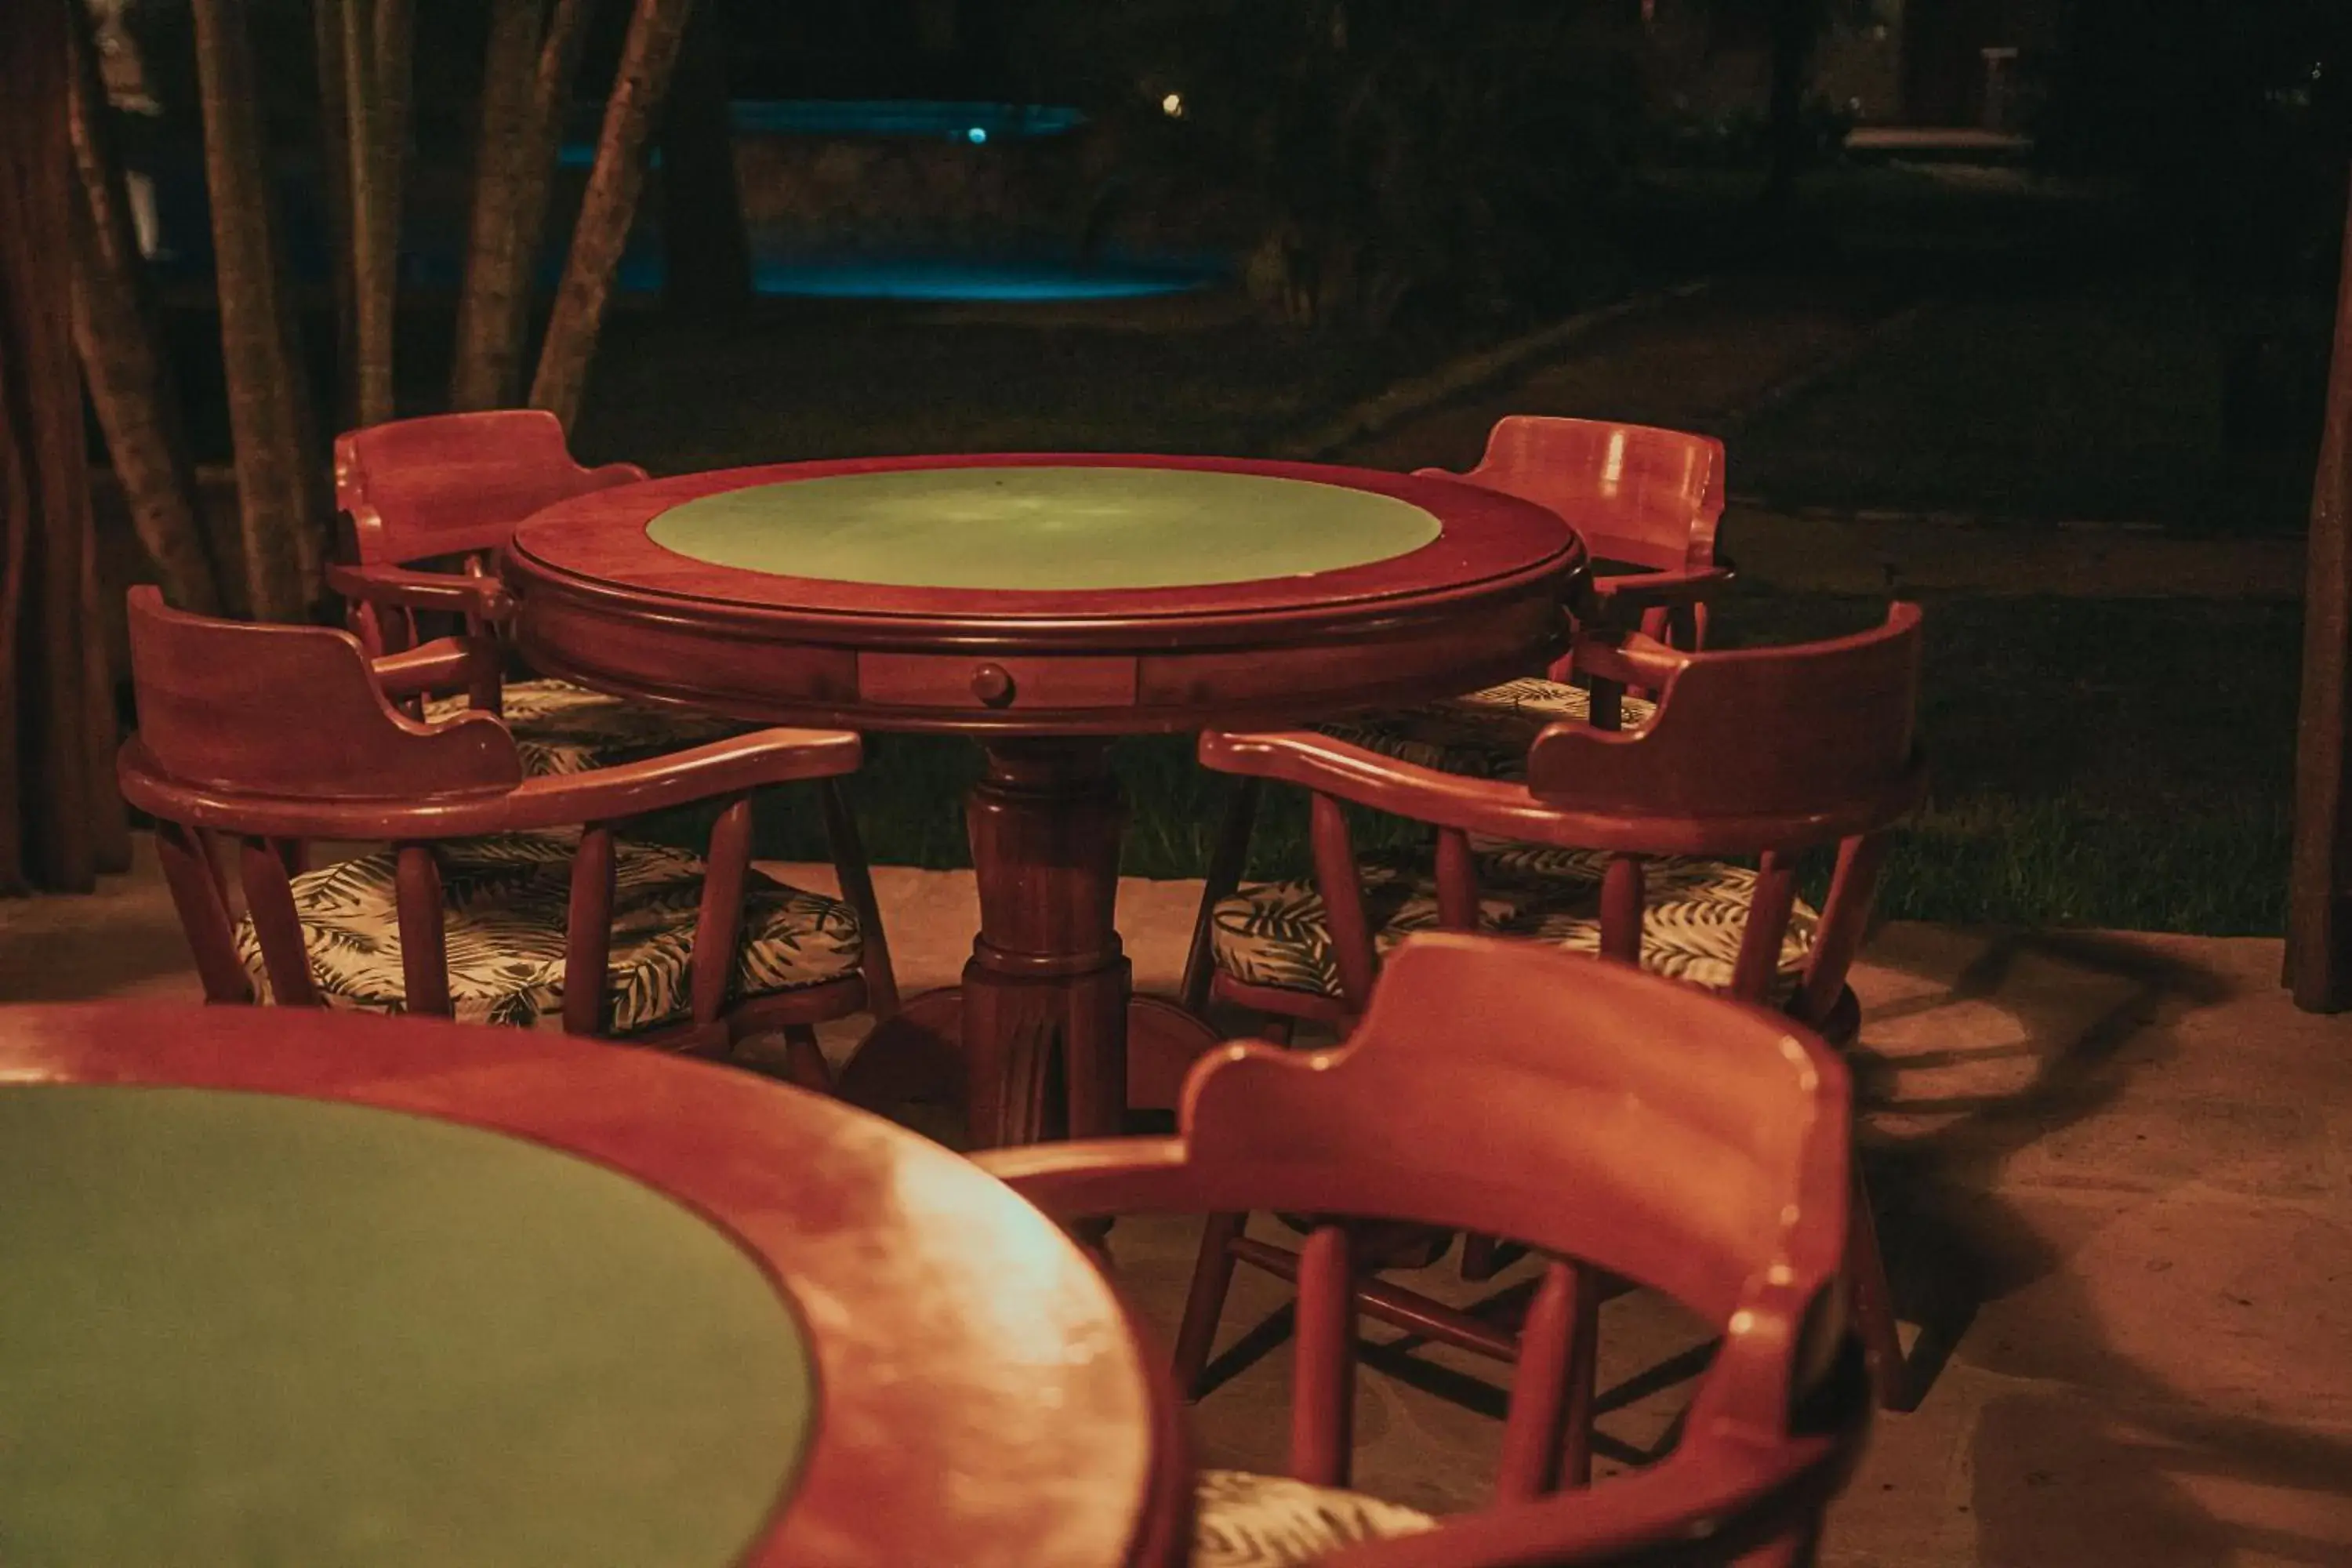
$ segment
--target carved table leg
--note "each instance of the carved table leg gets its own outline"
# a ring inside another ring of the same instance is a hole
[[[1126,1109],[1171,1109],[1190,1062],[1219,1043],[1208,1026],[1164,998],[1130,995],[1130,969],[1114,926],[1118,848],[1126,814],[1107,763],[1107,742],[1096,740],[1007,740],[988,746],[988,768],[967,806],[981,908],[981,929],[961,987],[918,995],[869,1034],[841,1075],[836,1092],[852,1103],[880,1110],[909,1099],[962,1092],[974,1149],[1063,1135],[1117,1135]],[[1057,1066],[1063,1094],[1048,1104]]]
[[[968,1114],[973,1148],[1034,1142],[1058,1131],[1079,1137],[1117,1134],[1126,1104],[1125,1031],[1131,971],[1115,928],[1118,853],[1126,811],[1108,766],[1106,742],[1089,740],[1008,740],[987,746],[987,768],[966,808],[981,906],[981,929],[963,974],[962,1037],[968,1074]],[[1056,1060],[1062,1068],[1063,1105],[1048,1107],[1045,1097]]]

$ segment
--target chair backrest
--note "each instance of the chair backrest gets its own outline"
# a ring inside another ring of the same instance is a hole
[[[532,512],[573,495],[646,479],[645,469],[624,462],[584,469],[572,458],[556,416],[540,409],[499,409],[391,421],[339,435],[334,448],[337,508],[349,518],[352,547],[361,564],[395,564],[495,549]]]
[[[1528,756],[1528,788],[1544,803],[1570,810],[1630,817],[1716,819],[1732,832],[1748,822],[1759,841],[1725,848],[1767,849],[1777,821],[1793,831],[1808,821],[1866,825],[1909,803],[1904,786],[1916,770],[1914,737],[1921,646],[1921,612],[1916,604],[1896,603],[1881,626],[1853,636],[1808,644],[1698,653],[1651,647],[1644,663],[1664,672],[1655,711],[1637,729],[1612,732],[1584,724],[1555,724],[1538,735]],[[1823,837],[1861,830],[1851,825]]]
[[[1178,1138],[988,1152],[982,1163],[1060,1216],[1129,1209],[1268,1210],[1390,1218],[1505,1237],[1661,1289],[1725,1331],[1671,1466],[1706,1466],[1719,1448],[1755,1458],[1803,1446],[1797,1411],[1832,1373],[1844,1342],[1840,1284],[1850,1177],[1849,1080],[1834,1053],[1788,1019],[1624,967],[1504,939],[1441,933],[1412,937],[1395,952],[1368,1013],[1345,1046],[1311,1054],[1246,1044],[1224,1047],[1194,1068],[1182,1098]],[[1332,1453],[1343,1474],[1354,1331],[1309,1331],[1309,1319],[1353,1299],[1342,1232],[1327,1224],[1302,1252],[1296,1397],[1329,1405],[1294,1412],[1293,1469],[1328,1482]],[[1565,1323],[1531,1309],[1504,1440],[1505,1454],[1527,1451],[1522,1424],[1557,1418],[1557,1390],[1536,1383],[1563,1372]],[[1570,1562],[1571,1556],[1508,1555],[1495,1562]],[[1569,1264],[1550,1265],[1539,1302]],[[1541,1494],[1507,1484],[1503,1497]]]
[[[428,727],[398,713],[383,695],[356,637],[327,627],[247,624],[192,615],[168,608],[152,586],[139,586],[128,595],[128,637],[139,726],[136,752],[163,775],[218,795],[282,803],[289,798],[397,800],[513,788],[523,776],[516,748],[503,723],[485,713]]]
[[[1593,558],[1659,571],[1699,570],[1715,564],[1716,537],[1725,502],[1725,448],[1713,437],[1658,427],[1543,416],[1509,416],[1493,426],[1482,461],[1461,479],[1551,508],[1577,528]]]

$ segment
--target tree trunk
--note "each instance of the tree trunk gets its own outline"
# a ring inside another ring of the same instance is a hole
[[[336,325],[333,416],[340,427],[358,424],[356,392],[359,342],[352,262],[356,244],[352,212],[350,87],[345,71],[343,14],[354,0],[312,0],[314,63],[319,90],[319,154],[328,224],[328,265]]]
[[[663,130],[662,212],[667,278],[665,304],[698,320],[724,320],[745,312],[752,298],[751,258],[735,161],[723,14],[715,5],[698,7],[687,23]]]
[[[86,15],[76,5],[71,36],[69,130],[79,193],[70,225],[74,281],[72,324],[82,369],[134,526],[170,601],[185,609],[212,615],[222,609],[219,574],[208,545],[176,393],[160,350],[155,315],[122,179],[105,120],[106,104]]]
[[[325,494],[322,468],[313,447],[311,414],[278,250],[244,0],[192,0],[229,411],[235,445],[248,605],[258,619],[302,619],[314,599]]]
[[[522,360],[553,172],[589,9],[587,0],[555,0],[541,30],[542,0],[494,0],[466,273],[459,304],[450,401],[460,411],[510,405],[521,394]]]
[[[356,328],[356,352],[352,375],[355,417],[362,426],[394,418],[398,261],[413,22],[410,0],[335,0],[342,37],[342,72],[346,92],[352,221],[351,275]]]
[[[92,733],[93,645],[100,637],[91,624],[89,469],[71,329],[72,271],[67,237],[77,196],[69,124],[72,0],[12,0],[0,10],[0,891],[90,889],[110,844],[112,814],[101,802],[113,784],[93,764],[111,745],[112,731]],[[101,650],[95,679],[104,686]]]
[[[2347,202],[2326,412],[2310,512],[2294,828],[2286,941],[2286,979],[2299,1008],[2334,1012],[2352,1006],[2352,911],[2347,909],[2347,884],[2352,882],[2352,795],[2347,795],[2352,748],[2352,200]]]
[[[607,103],[595,159],[531,387],[530,405],[553,412],[567,426],[575,420],[614,271],[625,245],[643,181],[650,132],[676,61],[691,0],[635,0],[620,65]]]

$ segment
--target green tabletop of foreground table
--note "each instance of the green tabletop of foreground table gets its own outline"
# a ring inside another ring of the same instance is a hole
[[[1120,1310],[1075,1245],[1003,1187],[934,1146],[850,1108],[728,1069],[556,1036],[299,1010],[96,1006],[0,1008],[0,1560],[11,1566],[143,1563],[569,1565],[1049,1563],[1101,1568],[1180,1560],[1187,1468],[1172,1419]]]
[[[539,513],[518,529],[503,558],[520,646],[536,667],[593,687],[769,721],[970,734],[983,745],[987,765],[967,807],[982,923],[961,987],[915,999],[866,1043],[844,1077],[844,1093],[878,1102],[899,1083],[941,1068],[963,1079],[976,1146],[1114,1131],[1129,1104],[1166,1104],[1186,1060],[1213,1040],[1170,1005],[1133,997],[1113,918],[1122,809],[1105,754],[1111,735],[1281,723],[1339,710],[1433,698],[1543,667],[1564,643],[1563,593],[1585,552],[1562,519],[1527,501],[1447,479],[1297,463],[1107,455],[989,455],[799,464],[681,476],[581,495]],[[1129,1027],[1151,1043],[1129,1082]],[[1056,1065],[1067,1099],[1046,1102]]]

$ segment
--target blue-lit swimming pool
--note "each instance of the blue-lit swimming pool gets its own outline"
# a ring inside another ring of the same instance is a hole
[[[1079,110],[1055,106],[925,100],[740,100],[731,103],[757,294],[781,298],[1008,302],[1130,300],[1182,293],[1215,283],[1232,270],[1225,258],[1108,246],[1083,254],[1064,226],[1024,218],[1018,195],[1004,195],[1005,160],[1085,124]],[[191,156],[157,172],[165,252],[154,259],[159,273],[190,282],[210,277],[210,247],[201,167]],[[428,290],[457,288],[462,265],[462,212],[432,216],[412,209],[401,257],[404,281]],[[293,176],[283,184],[289,256],[298,274],[316,282],[328,276],[323,216],[306,181]],[[658,295],[667,271],[656,202],[650,200],[614,279],[625,295]],[[869,211],[845,196],[896,180],[895,210]],[[593,163],[593,142],[581,140],[561,149],[562,166],[579,172]],[[552,289],[561,274],[561,237],[551,236],[541,283]],[[982,193],[953,212],[959,197]]]

